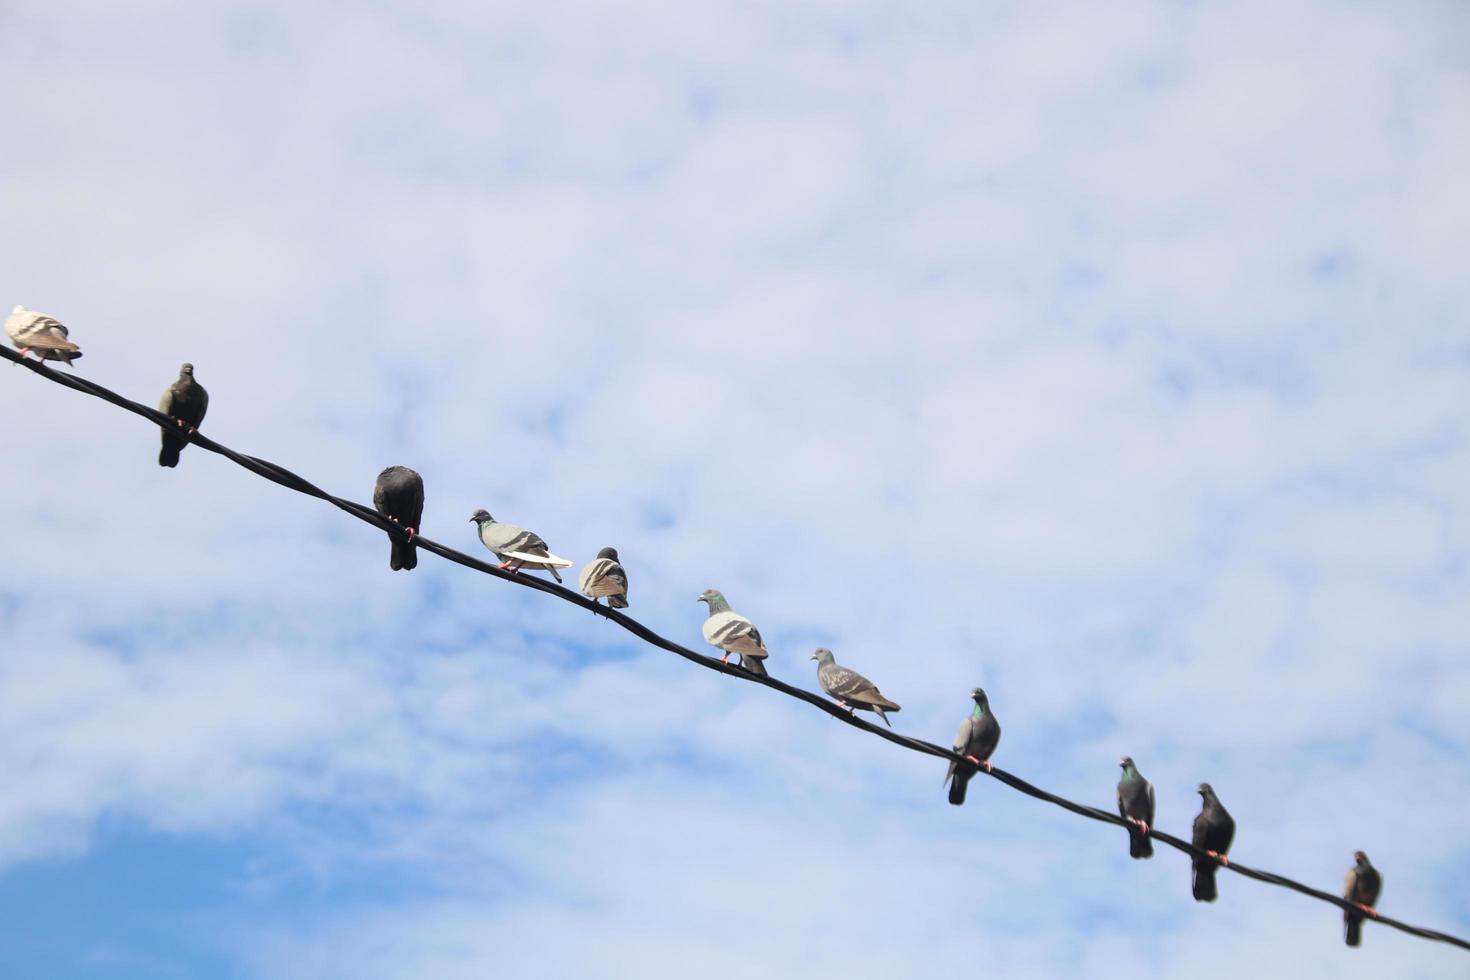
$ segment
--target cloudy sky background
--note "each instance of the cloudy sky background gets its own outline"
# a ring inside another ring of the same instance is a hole
[[[19,0],[0,8],[0,299],[56,314],[86,351],[78,372],[150,403],[188,359],[212,394],[209,435],[363,501],[382,465],[411,464],[427,479],[426,534],[470,550],[474,507],[532,527],[578,563],[616,544],[632,576],[632,613],[658,631],[698,644],[702,588],[717,586],[764,630],[777,676],[815,685],[809,651],[826,644],[904,706],[898,729],[947,740],[982,683],[1005,729],[996,762],[1053,791],[1108,806],[1125,751],[1157,785],[1161,827],[1186,835],[1206,779],[1238,819],[1237,858],[1335,890],[1358,847],[1386,872],[1385,913],[1470,934],[1470,641],[1470,276],[1470,15],[1460,3],[737,3],[103,4]],[[835,724],[811,709],[646,648],[583,612],[427,557],[413,574],[389,573],[383,535],[196,449],[162,471],[149,425],[19,371],[0,368],[4,579],[0,615],[0,974],[56,978],[617,976],[1018,975],[1041,977],[1441,977],[1465,970],[1465,953],[1376,928],[1349,954],[1334,909],[1227,874],[1216,906],[1194,904],[1182,855],[1131,862],[1124,835],[978,780],[964,809],[945,806],[941,766]]]

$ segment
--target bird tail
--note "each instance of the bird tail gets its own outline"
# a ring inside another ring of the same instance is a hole
[[[873,705],[873,709],[888,727],[892,728],[891,721],[888,719],[883,705],[876,704]],[[898,706],[894,705],[889,706],[895,710],[896,710]]]
[[[563,579],[554,566],[547,565],[546,568],[558,583],[562,583]]]
[[[1360,913],[1344,911],[1345,929],[1345,944],[1350,947],[1359,947],[1361,939],[1361,926],[1364,916]]]
[[[402,545],[395,535],[389,532],[391,549],[390,558],[390,569],[395,571],[400,570],[404,567]]]
[[[165,439],[160,451],[158,462],[160,466],[169,468],[176,467],[179,461],[181,446]]]
[[[1153,849],[1151,838],[1146,835],[1135,825],[1129,824],[1128,829],[1130,840],[1130,856],[1136,859],[1152,858],[1153,854]]]
[[[609,607],[618,609],[627,608],[629,604],[625,596],[621,595],[612,595],[608,597],[608,603]]]
[[[763,677],[769,676],[762,659],[741,654],[741,666],[746,670],[754,675]]]
[[[1218,896],[1216,881],[1216,867],[1212,864],[1195,862],[1193,878],[1193,896],[1197,901],[1206,902],[1215,902]]]
[[[952,765],[951,780],[948,797],[948,802],[952,805],[959,806],[964,804],[969,783],[974,773],[970,767],[961,767],[957,765]]]

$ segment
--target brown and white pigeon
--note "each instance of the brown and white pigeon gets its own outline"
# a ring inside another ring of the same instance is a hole
[[[544,540],[534,533],[519,526],[497,522],[485,509],[477,509],[469,520],[477,525],[480,540],[503,562],[500,567],[515,572],[525,569],[549,571],[558,583],[562,581],[557,569],[571,566],[572,562],[552,554]]]
[[[1365,852],[1357,851],[1354,856],[1356,865],[1348,871],[1344,885],[1343,898],[1360,907],[1363,911],[1344,910],[1345,944],[1351,947],[1359,947],[1361,940],[1361,927],[1365,913],[1377,917],[1375,906],[1382,888],[1382,874],[1371,864]]]
[[[193,364],[185,363],[180,368],[179,377],[164,392],[159,405],[159,411],[174,421],[174,427],[161,429],[161,448],[158,460],[160,467],[177,467],[182,449],[188,445],[188,436],[193,434],[202,422],[207,411],[209,396],[204,387],[195,380]]]
[[[1202,796],[1202,809],[1193,822],[1192,845],[1218,861],[1192,858],[1192,884],[1193,896],[1197,901],[1214,902],[1217,898],[1216,872],[1219,864],[1228,864],[1227,855],[1235,833],[1235,822],[1220,802],[1209,783],[1201,783],[1196,790]]]
[[[703,625],[703,635],[707,642],[723,650],[722,663],[727,663],[731,653],[740,655],[740,667],[759,676],[769,676],[763,662],[768,656],[768,651],[757,628],[748,618],[732,610],[722,593],[714,589],[706,589],[696,600],[707,603],[709,616]]]
[[[8,337],[23,356],[29,352],[35,352],[39,359],[63,361],[69,365],[83,354],[76,344],[70,341],[68,328],[52,317],[17,305],[7,318],[5,324]]]
[[[1130,840],[1130,856],[1136,859],[1151,858],[1153,851],[1149,830],[1154,820],[1155,810],[1155,795],[1153,785],[1141,775],[1131,758],[1125,756],[1119,761],[1124,773],[1117,786],[1118,813],[1128,822],[1127,828]]]
[[[410,570],[416,567],[417,561],[415,540],[418,535],[424,506],[424,483],[419,473],[405,466],[393,465],[382,470],[376,480],[373,495],[374,507],[378,512],[403,528],[402,535],[388,532],[391,544],[390,565],[391,570]]]
[[[960,726],[953,744],[953,750],[972,761],[963,763],[951,760],[946,777],[950,784],[948,799],[951,805],[962,805],[965,801],[968,784],[980,767],[991,770],[988,760],[998,744],[1001,733],[999,724],[990,708],[985,690],[977,687],[970,693],[974,703],[971,714]]]
[[[615,548],[605,547],[599,551],[595,559],[582,568],[579,578],[579,588],[583,594],[593,598],[595,603],[605,596],[610,608],[626,608],[629,604],[627,597],[628,589],[628,580]]]
[[[899,705],[885,698],[874,684],[861,674],[837,664],[831,650],[819,647],[810,659],[818,662],[818,679],[823,690],[849,711],[858,710],[870,710],[875,712],[891,727],[885,712],[896,712],[901,710]]]

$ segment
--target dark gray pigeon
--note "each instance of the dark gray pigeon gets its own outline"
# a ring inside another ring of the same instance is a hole
[[[1376,918],[1375,906],[1382,888],[1382,874],[1370,864],[1365,852],[1357,851],[1354,856],[1356,865],[1347,873],[1344,886],[1343,898],[1361,908],[1362,912],[1344,910],[1345,944],[1353,948],[1359,946],[1361,941],[1361,926],[1365,913]]]
[[[391,546],[390,565],[391,570],[410,570],[416,567],[417,561],[415,540],[419,532],[424,504],[424,483],[419,473],[405,466],[394,465],[386,468],[378,474],[373,493],[374,507],[378,512],[403,528],[403,534],[388,532]]]
[[[849,711],[858,710],[870,710],[875,712],[891,727],[885,712],[896,712],[901,710],[899,705],[885,698],[874,684],[857,672],[837,664],[831,651],[825,648],[818,648],[810,659],[818,662],[818,679],[823,690]]]
[[[707,604],[709,614],[702,629],[705,641],[725,651],[720,661],[726,664],[731,653],[740,655],[740,667],[759,676],[769,676],[763,662],[768,656],[768,651],[757,628],[748,618],[732,610],[722,593],[714,589],[707,589],[696,599]]]
[[[628,583],[625,571],[621,565],[617,550],[611,547],[605,547],[599,551],[595,559],[584,566],[579,579],[580,591],[597,602],[600,597],[606,597],[610,608],[625,608],[629,605],[627,597]]]
[[[1192,879],[1193,896],[1197,901],[1212,902],[1217,899],[1216,871],[1219,864],[1228,864],[1227,853],[1233,842],[1236,827],[1233,819],[1223,806],[1209,784],[1203,783],[1196,789],[1202,798],[1202,808],[1193,823],[1192,843],[1195,848],[1206,852],[1212,860],[1192,859],[1193,868]]]
[[[549,571],[558,583],[562,581],[557,569],[571,566],[572,562],[550,553],[546,542],[533,532],[518,526],[496,522],[485,509],[477,509],[469,520],[477,525],[480,539],[502,562],[500,568],[516,572],[523,568]]]
[[[1130,840],[1130,856],[1137,859],[1153,857],[1153,850],[1149,832],[1155,813],[1155,795],[1153,785],[1140,774],[1131,757],[1124,757],[1119,761],[1124,773],[1117,786],[1118,807],[1120,815],[1127,821]]]
[[[77,345],[69,340],[69,331],[63,324],[48,315],[17,305],[7,318],[5,323],[7,335],[23,357],[30,352],[34,352],[40,360],[61,360],[71,367],[71,362],[81,357],[82,353]]]
[[[158,410],[175,422],[175,427],[161,429],[162,445],[158,460],[160,466],[173,468],[178,465],[181,451],[188,443],[188,436],[193,434],[204,419],[208,406],[208,392],[195,380],[193,364],[185,363],[180,368],[179,377],[164,391]]]
[[[983,689],[976,687],[971,694],[974,703],[971,714],[959,727],[953,746],[954,752],[967,757],[971,763],[950,762],[946,778],[950,785],[948,800],[953,805],[962,805],[965,801],[968,784],[977,771],[977,767],[983,767],[988,773],[992,768],[988,760],[998,744],[1001,733],[998,721],[990,709],[987,696]]]

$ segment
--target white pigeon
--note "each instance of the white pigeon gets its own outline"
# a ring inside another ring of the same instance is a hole
[[[696,599],[706,603],[710,613],[703,626],[703,635],[707,642],[725,651],[722,662],[728,662],[729,654],[735,653],[741,656],[740,666],[753,674],[761,676],[769,676],[762,662],[769,655],[758,630],[751,621],[742,615],[731,610],[726,598],[718,590],[708,589]]]
[[[572,562],[552,554],[545,541],[533,532],[518,526],[496,522],[486,510],[480,508],[471,516],[470,521],[477,524],[480,539],[502,562],[501,567],[517,573],[521,568],[549,571],[558,583],[562,581],[557,569],[572,566]]]
[[[585,566],[580,574],[579,587],[581,592],[597,601],[601,597],[606,597],[611,608],[626,608],[629,604],[627,599],[628,585],[626,573],[621,564],[616,548],[606,547],[600,550],[596,558]]]
[[[5,324],[8,337],[23,356],[33,350],[41,360],[58,360],[69,364],[82,355],[79,347],[68,340],[68,329],[57,320],[45,314],[29,310],[18,304],[7,318]]]

